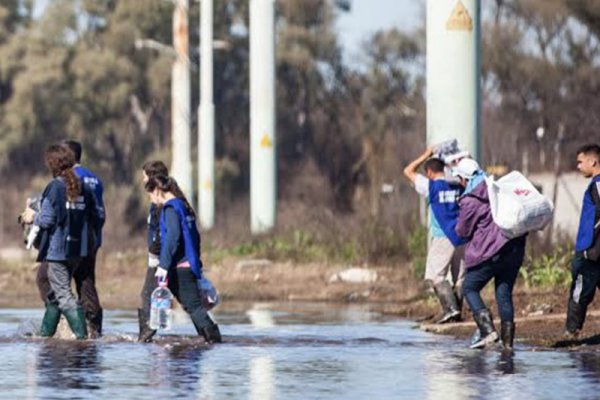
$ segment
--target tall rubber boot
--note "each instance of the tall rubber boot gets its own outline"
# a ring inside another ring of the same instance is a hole
[[[138,317],[139,329],[138,342],[142,342],[147,343],[152,342],[152,337],[156,334],[156,330],[151,329],[148,325],[148,317],[144,309],[138,309]]]
[[[103,309],[99,309],[99,311],[94,315],[87,319],[87,328],[89,335],[90,339],[96,339],[102,337],[102,333]]]
[[[573,299],[569,299],[567,311],[566,324],[566,333],[573,336],[577,336],[582,328],[585,321],[587,308],[577,303]]]
[[[473,349],[479,348],[483,348],[489,344],[494,343],[498,341],[498,335],[495,329],[490,311],[487,309],[483,309],[473,313],[473,317],[479,329],[480,333],[480,338],[469,346]]]
[[[515,323],[512,321],[501,321],[501,333],[500,335],[504,351],[505,350],[512,350],[513,346],[515,331]]]
[[[42,337],[51,337],[55,334],[60,320],[61,312],[58,306],[49,302],[46,307],[40,330],[39,335]]]
[[[460,318],[461,313],[460,313],[457,300],[450,282],[444,281],[435,285],[434,289],[442,307],[443,314],[441,318],[435,323],[442,324],[455,321]]]
[[[64,314],[71,329],[75,335],[77,340],[83,340],[87,339],[87,335],[86,322],[84,312],[81,307],[77,307],[67,310],[63,311],[63,315]]]
[[[204,337],[206,343],[221,343],[222,339],[220,331],[218,326],[204,309],[201,307],[194,311],[190,316],[195,327],[198,333]]]

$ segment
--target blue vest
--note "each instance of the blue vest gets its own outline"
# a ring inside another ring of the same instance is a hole
[[[593,245],[594,237],[594,228],[596,221],[596,217],[597,211],[600,206],[594,204],[592,196],[592,190],[599,190],[597,184],[600,185],[600,174],[592,179],[584,195],[579,227],[576,242],[575,251],[579,252],[587,250]]]
[[[467,242],[458,236],[455,231],[459,212],[458,200],[462,192],[462,188],[460,186],[448,183],[445,179],[429,180],[429,201],[431,209],[439,225],[446,236],[454,246],[459,246]]]
[[[164,204],[161,212],[160,225],[161,237],[166,237],[166,221],[164,211],[167,207],[172,207],[176,212],[179,218],[180,225],[183,241],[185,257],[190,264],[191,270],[198,280],[202,278],[202,263],[200,257],[200,235],[197,228],[195,217],[189,213],[183,200],[176,198],[168,201]]]
[[[103,186],[102,182],[94,173],[78,164],[74,169],[75,174],[79,177],[84,187],[94,194],[96,206],[99,210],[100,214],[105,216],[105,213],[103,199]],[[101,247],[102,241],[102,226],[99,226],[95,233],[96,235],[96,246],[97,248]]]

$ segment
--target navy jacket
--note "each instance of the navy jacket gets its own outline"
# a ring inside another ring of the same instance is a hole
[[[67,202],[66,186],[62,178],[56,177],[48,184],[42,195],[40,211],[35,215],[34,223],[42,229],[37,261],[65,261],[75,258],[88,256],[94,244],[90,241],[94,238],[93,232],[103,223],[103,216],[98,214],[94,196],[83,187],[82,193],[76,202]],[[80,239],[74,249],[69,234]],[[70,232],[68,225],[70,220],[72,226],[78,226],[79,232]]]
[[[200,259],[200,235],[197,229],[195,217],[187,211],[183,202],[181,199],[175,198],[165,203],[162,208],[160,222],[160,236],[161,246],[159,262],[160,267],[167,269],[172,268],[182,263],[188,263],[192,271],[198,280],[202,278],[202,263]]]

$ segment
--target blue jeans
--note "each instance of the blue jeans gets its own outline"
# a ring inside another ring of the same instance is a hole
[[[512,299],[513,287],[524,258],[525,242],[524,238],[511,239],[493,258],[473,267],[467,269],[463,286],[463,294],[472,312],[475,313],[487,308],[486,307],[481,297],[480,292],[493,277],[495,288],[495,295],[498,308],[498,312],[502,321],[514,321],[514,309]]]

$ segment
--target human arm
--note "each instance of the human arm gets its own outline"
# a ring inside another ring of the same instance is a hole
[[[477,200],[468,196],[460,199],[460,209],[455,230],[456,234],[460,237],[470,240],[474,234],[479,218],[477,214]]]
[[[34,224],[39,226],[43,229],[48,229],[55,225],[57,221],[57,217],[56,212],[52,203],[48,197],[44,197],[41,203],[40,211],[36,213],[35,212],[32,220]],[[34,210],[28,209],[32,211]]]
[[[418,169],[428,158],[432,156],[433,153],[433,149],[430,145],[420,156],[415,159],[404,168],[403,172],[405,177],[414,184],[416,178]]]
[[[165,207],[162,211],[163,215],[160,217],[164,219],[164,231],[161,231],[160,243],[161,243],[159,262],[159,268],[167,270],[171,267],[174,261],[174,257],[178,249],[178,247],[181,237],[181,231],[179,218],[175,210],[171,207]]]

